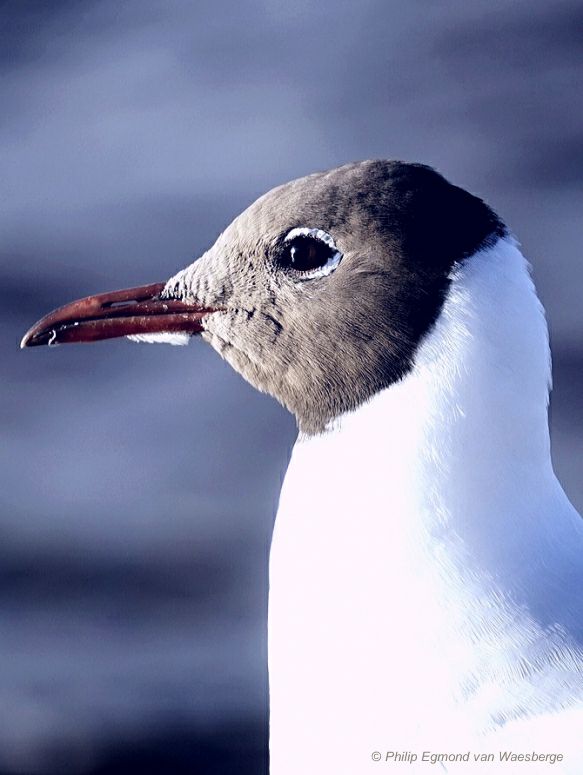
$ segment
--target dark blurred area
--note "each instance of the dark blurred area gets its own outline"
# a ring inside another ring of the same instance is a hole
[[[393,157],[430,163],[455,182],[486,198],[517,234],[529,259],[550,321],[555,385],[550,413],[557,472],[576,507],[583,510],[583,264],[581,260],[583,155],[583,4],[574,0],[466,0],[260,1],[114,0],[0,1],[0,301],[2,312],[0,547],[0,774],[262,773],[267,771],[266,609],[268,547],[279,486],[295,436],[294,422],[274,401],[253,391],[200,341],[183,348],[116,341],[92,346],[18,351],[18,341],[30,324],[53,307],[93,292],[164,280],[203,251],[238,212],[273,184],[362,157]]]

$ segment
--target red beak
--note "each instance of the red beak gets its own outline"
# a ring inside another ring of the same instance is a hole
[[[78,342],[88,342],[137,334],[185,332],[192,335],[202,332],[202,320],[208,314],[215,311],[178,300],[161,298],[165,283],[157,283],[144,286],[91,296],[71,303],[51,312],[32,326],[22,339],[21,347]]]

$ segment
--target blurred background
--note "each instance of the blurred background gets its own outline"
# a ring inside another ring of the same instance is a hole
[[[12,0],[0,2],[0,270],[2,373],[0,388],[0,774],[266,773],[266,619],[268,546],[279,486],[295,434],[294,421],[273,401],[254,392],[201,341],[185,349],[115,341],[92,346],[18,351],[18,341],[30,324],[55,306],[90,293],[165,279],[202,252],[235,215],[265,190],[288,179],[357,159],[388,156],[429,163],[494,206],[522,241],[548,314],[554,354],[554,389],[551,414],[555,466],[574,504],[583,510],[583,314],[582,299],[583,63],[583,4],[574,0],[361,0],[357,3],[340,0],[190,0]]]

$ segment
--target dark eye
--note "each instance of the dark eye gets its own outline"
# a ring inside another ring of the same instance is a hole
[[[280,261],[281,265],[296,272],[301,275],[298,279],[309,279],[327,275],[335,269],[342,257],[330,235],[319,229],[295,228],[288,233],[284,240]]]

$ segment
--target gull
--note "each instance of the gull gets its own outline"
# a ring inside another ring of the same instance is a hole
[[[262,196],[230,224],[207,253],[166,282],[89,297],[53,311],[28,331],[22,347],[122,337],[179,344],[199,334],[253,386],[273,396],[296,416],[299,433],[282,489],[271,549],[269,602],[270,754],[272,775],[354,775],[404,767],[406,772],[476,772],[583,773],[583,523],[559,484],[552,468],[547,414],[551,375],[547,325],[526,261],[509,229],[488,205],[422,164],[378,160],[355,163],[290,182]]]

